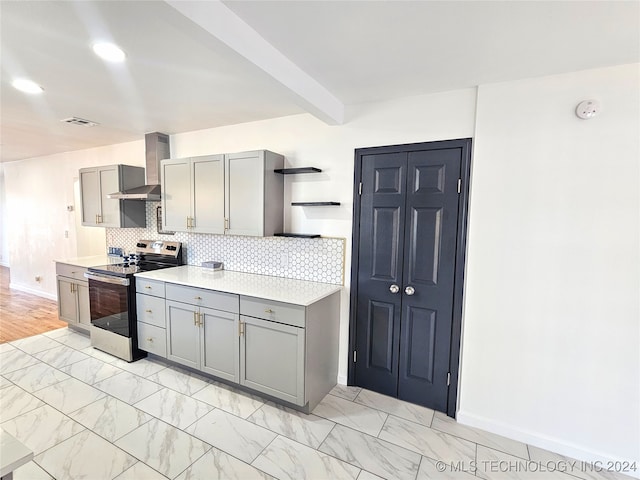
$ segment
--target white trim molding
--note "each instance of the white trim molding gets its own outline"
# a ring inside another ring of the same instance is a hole
[[[462,411],[458,411],[456,417],[457,423],[477,428],[518,441],[574,459],[602,466],[604,470],[609,462],[639,462],[640,459],[623,459],[607,453],[594,451],[566,441],[561,439],[550,437],[540,433],[519,428],[475,414]],[[633,478],[640,478],[640,470],[633,472],[623,472]]]
[[[15,290],[27,293],[52,300],[57,302],[57,295],[48,293],[41,290],[33,289],[27,286],[22,285],[14,283],[10,283],[9,288]]]

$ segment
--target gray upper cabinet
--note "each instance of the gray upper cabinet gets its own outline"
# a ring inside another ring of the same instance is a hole
[[[146,205],[144,201],[111,199],[106,195],[145,184],[144,168],[125,165],[111,165],[80,169],[79,173],[82,209],[82,226],[119,227],[146,227]]]
[[[283,167],[284,156],[265,150],[239,153],[225,155],[225,205],[226,233],[233,235],[258,236],[271,236],[275,233],[283,231],[284,183],[283,176],[277,174],[273,171]]]
[[[170,231],[185,231],[201,233],[224,233],[224,155],[211,155],[200,157],[177,159],[169,159],[161,162],[163,229]]]
[[[283,176],[274,173],[275,169],[283,167],[284,156],[264,150],[250,152],[164,160],[161,167],[162,181],[163,226],[165,230],[252,236],[271,236],[283,229]]]

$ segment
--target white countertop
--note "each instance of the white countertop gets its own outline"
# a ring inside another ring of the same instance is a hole
[[[138,277],[236,294],[266,299],[303,306],[308,306],[323,298],[341,290],[342,286],[338,285],[253,274],[225,270],[215,271],[206,268],[187,265],[148,272],[139,273],[134,276]]]
[[[105,255],[88,256],[84,257],[80,257],[65,259],[56,259],[55,262],[60,263],[86,268],[114,263],[120,263],[123,261],[121,257],[111,257],[105,254]]]
[[[32,460],[35,453],[0,427],[0,476],[3,477],[28,462]]]

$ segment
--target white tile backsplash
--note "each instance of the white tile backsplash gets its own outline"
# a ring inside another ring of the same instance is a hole
[[[161,202],[147,202],[146,206],[147,228],[106,228],[107,246],[120,247],[127,253],[135,251],[136,242],[141,239],[181,241],[185,252],[185,262],[190,265],[200,265],[202,261],[214,260],[224,262],[224,268],[228,270],[343,285],[345,238],[325,238],[307,239],[283,237],[250,237],[177,232],[173,235],[162,235],[157,233],[156,220],[156,211]]]

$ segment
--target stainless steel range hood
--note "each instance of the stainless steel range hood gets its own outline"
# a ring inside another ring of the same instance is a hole
[[[114,199],[136,200],[149,201],[159,201],[161,198],[160,175],[160,161],[164,159],[170,158],[169,136],[165,134],[157,132],[145,134],[146,167],[145,174],[147,184],[123,191],[109,194],[108,197]]]

